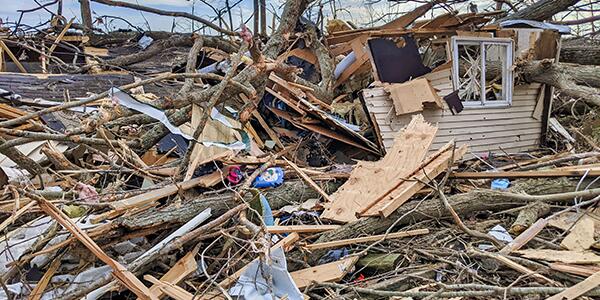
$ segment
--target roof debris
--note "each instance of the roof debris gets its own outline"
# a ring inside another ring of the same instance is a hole
[[[369,295],[376,298],[536,298],[563,299],[600,295],[600,213],[596,207],[599,200],[600,150],[593,95],[562,86],[543,76],[540,67],[559,73],[551,61],[560,57],[561,34],[569,34],[568,26],[510,17],[504,10],[482,11],[471,4],[469,13],[457,13],[442,1],[428,2],[379,27],[361,28],[343,19],[320,20],[318,25],[303,17],[306,1],[287,1],[277,29],[267,38],[265,25],[260,34],[243,24],[238,33],[192,14],[166,11],[120,1],[90,0],[96,5],[122,6],[146,12],[192,19],[219,32],[220,36],[158,32],[101,32],[91,23],[90,1],[81,1],[86,25],[56,14],[49,26],[32,31],[0,30],[0,232],[0,299],[104,299],[108,297],[150,299],[350,299]],[[428,19],[425,14],[442,5],[447,12]],[[566,79],[581,82],[572,71]]]

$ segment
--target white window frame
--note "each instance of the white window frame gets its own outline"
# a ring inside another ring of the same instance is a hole
[[[506,38],[490,38],[472,37],[454,36],[451,39],[452,53],[452,59],[453,63],[452,68],[453,86],[456,91],[460,85],[459,68],[459,64],[458,49],[459,45],[478,45],[481,50],[481,67],[482,73],[480,85],[482,89],[480,102],[474,101],[462,101],[463,107],[468,108],[497,107],[504,107],[511,106],[513,93],[513,81],[514,43],[512,39]],[[503,91],[506,91],[506,99],[489,101],[485,99],[485,51],[485,45],[498,45],[506,47],[505,65],[502,69],[503,85]]]

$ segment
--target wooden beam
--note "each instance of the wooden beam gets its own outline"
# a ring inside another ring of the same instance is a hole
[[[398,18],[380,27],[382,29],[403,29],[414,22],[417,19],[422,16],[426,13],[433,7],[434,3],[427,3],[420,6]]]
[[[48,51],[47,56],[50,57],[66,33],[67,31],[73,23],[75,19],[76,18],[72,18],[65,26],[63,29],[56,38],[55,40]]]
[[[36,200],[40,208],[59,223],[72,234],[87,248],[98,258],[113,269],[113,275],[128,289],[137,295],[141,299],[145,299],[158,300],[142,282],[137,277],[118,262],[109,257],[90,237],[59,209],[50,202],[41,197],[34,194],[29,194],[30,197]]]
[[[575,299],[583,295],[587,292],[595,288],[600,285],[600,272],[597,272],[592,275],[588,277],[584,280],[551,297],[547,298],[547,300],[568,300]]]
[[[526,244],[531,240],[548,224],[548,219],[542,218],[537,221],[532,225],[524,231],[511,242],[499,251],[500,254],[505,254],[505,255],[518,250]]]
[[[252,114],[267,133],[269,136],[276,144],[278,146],[282,149],[285,148],[283,144],[280,140],[276,133],[272,130],[258,111],[254,110],[253,109]]]
[[[585,175],[587,172],[587,176],[600,176],[600,169],[588,171],[584,170],[553,170],[531,171],[514,171],[492,172],[455,172],[450,175],[451,178],[460,179],[481,179],[504,178],[533,178],[556,177],[579,177]]]
[[[0,46],[8,55],[11,59],[17,66],[22,73],[28,73],[27,71],[18,59],[7,46],[4,42],[5,41],[0,40]]]
[[[293,102],[292,100],[288,99],[278,92],[268,87],[265,87],[265,90],[283,102],[295,111],[299,113],[299,114],[303,116],[307,113],[301,109],[298,105],[298,104]]]
[[[290,274],[294,282],[299,289],[302,289],[310,285],[313,281],[318,282],[332,282],[341,280],[351,269],[358,260],[359,256],[352,256],[336,261],[292,272]]]
[[[340,227],[340,225],[291,225],[287,226],[266,226],[267,232],[272,233],[278,234],[295,232],[296,233],[314,233],[328,231],[336,229]]]
[[[333,248],[359,243],[372,242],[382,240],[402,238],[416,236],[430,233],[428,229],[415,229],[417,230],[412,230],[387,234],[377,235],[358,238],[349,239],[333,241],[329,242],[317,243],[304,246],[307,250],[313,250],[322,249]]]
[[[195,257],[198,251],[198,248],[194,248],[193,250],[189,252],[183,257],[166,273],[160,278],[161,282],[172,284],[177,284],[190,274],[196,271],[198,267]],[[161,285],[153,284],[149,289],[157,298],[161,298],[164,294],[163,288],[161,290]]]
[[[4,220],[0,225],[0,232],[3,232],[6,227],[7,227],[16,221],[19,217],[25,213],[36,204],[34,201],[31,201],[11,215],[11,216]]]
[[[153,285],[158,286],[160,290],[170,297],[177,300],[190,300],[194,299],[194,295],[182,288],[174,284],[157,279],[150,275],[144,275],[144,279],[152,283]]]
[[[122,213],[131,208],[147,206],[160,199],[175,194],[179,191],[187,190],[197,186],[204,187],[209,187],[221,182],[222,181],[221,172],[217,171],[210,174],[195,178],[182,182],[167,185],[159,189],[150,191],[142,194],[125,199],[109,203],[114,210],[103,213],[91,219],[92,223],[97,223],[108,218],[114,217]],[[222,173],[227,174],[227,169]]]
[[[41,278],[38,282],[35,287],[32,291],[29,297],[29,300],[40,300],[46,287],[60,266],[61,264],[62,254],[60,254],[52,261],[48,269]]]
[[[318,185],[295,164],[284,157],[283,156],[283,160],[285,160],[288,165],[305,181],[316,191],[328,202],[332,202],[332,200],[327,193],[324,192],[319,185]]]

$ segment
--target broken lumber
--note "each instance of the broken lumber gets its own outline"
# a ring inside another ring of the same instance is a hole
[[[333,248],[354,244],[360,243],[373,242],[381,240],[394,239],[409,237],[426,234],[430,233],[428,229],[415,229],[417,230],[412,230],[379,235],[375,235],[350,239],[341,240],[319,243],[310,244],[303,247],[309,250],[313,250]]]
[[[419,166],[426,155],[438,128],[424,121],[423,116],[417,115],[411,120],[410,124],[397,135],[394,145],[384,158],[377,162],[361,161],[355,166],[348,181],[334,193],[330,196],[333,201],[326,208],[321,217],[333,221],[345,223],[357,220],[356,213],[361,211],[365,204],[370,204],[369,200],[379,196],[381,190],[388,190],[394,186],[397,179],[406,177],[412,173],[415,168]]]
[[[145,299],[158,300],[142,282],[123,266],[118,262],[109,257],[89,236],[74,223],[61,211],[48,201],[41,197],[34,194],[28,193],[29,197],[35,199],[41,209],[58,222],[73,235],[87,248],[97,257],[113,269],[113,273],[122,284],[137,295],[138,298]]]

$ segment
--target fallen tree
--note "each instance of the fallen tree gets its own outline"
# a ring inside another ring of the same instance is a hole
[[[558,88],[564,95],[575,98],[579,98],[592,105],[600,106],[600,67],[591,65],[583,65],[563,63],[556,63],[552,60],[544,60],[542,61],[534,61],[521,63],[518,68],[520,76],[526,81],[544,83]]]

